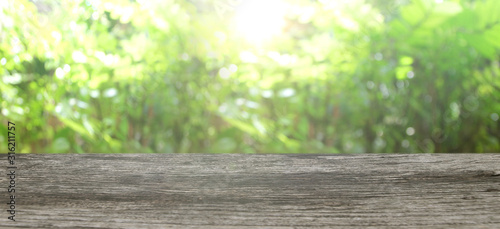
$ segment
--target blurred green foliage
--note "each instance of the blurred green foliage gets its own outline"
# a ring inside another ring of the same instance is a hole
[[[8,0],[0,2],[0,51],[1,129],[6,130],[7,120],[16,123],[21,153],[291,153],[500,152],[500,0],[390,0],[370,0],[330,1],[288,0],[283,23],[274,36],[256,42],[246,38],[234,28],[233,18],[245,7],[245,2],[235,0],[199,1],[168,0],[164,1],[95,0],[51,1]],[[1,152],[7,152],[6,131],[0,132]]]

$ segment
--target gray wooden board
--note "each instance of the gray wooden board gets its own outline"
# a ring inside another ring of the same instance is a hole
[[[418,154],[364,155],[250,155],[221,154],[217,155],[193,154],[124,154],[44,155],[40,154],[18,155],[16,176],[16,222],[7,220],[7,205],[3,204],[0,228],[246,228],[402,228],[500,228],[500,154]],[[8,202],[7,186],[9,182],[5,173],[0,179],[0,183],[5,187],[0,195],[4,203]]]

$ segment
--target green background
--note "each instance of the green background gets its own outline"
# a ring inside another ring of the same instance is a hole
[[[372,0],[330,1],[290,0],[284,19],[285,23],[273,37],[258,43],[252,42],[236,32],[233,21],[246,2],[236,0],[204,1],[135,1],[123,0],[101,1],[43,1],[9,0],[0,2],[0,69],[1,111],[0,152],[7,153],[7,120],[16,123],[17,153],[365,153],[500,152],[500,0],[414,0]]]

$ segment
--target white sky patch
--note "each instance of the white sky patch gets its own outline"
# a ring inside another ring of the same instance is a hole
[[[59,103],[58,103],[55,108],[55,112],[59,114],[61,113],[63,108],[61,104]]]
[[[22,80],[22,78],[20,74],[19,73],[15,73],[12,75],[7,75],[2,77],[3,82],[7,84],[17,84],[21,82]]]
[[[226,42],[227,38],[226,34],[220,31],[216,31],[214,34],[214,35],[218,40],[220,44],[222,44]]]
[[[87,58],[86,55],[79,51],[74,51],[72,54],[72,59],[77,63],[85,63],[87,62]]]
[[[296,62],[297,57],[287,54],[281,54],[278,52],[274,51],[270,51],[267,53],[268,57],[269,57],[278,63],[283,66],[291,64]]]
[[[269,98],[273,96],[273,91],[271,90],[265,90],[263,91],[262,91],[261,95],[263,96],[261,97],[268,98]]]
[[[492,113],[490,116],[490,118],[494,121],[498,121],[499,119],[499,115],[496,113]]]
[[[245,105],[249,108],[257,109],[259,106],[259,104],[255,102],[251,101],[247,101],[246,100]]]
[[[284,89],[279,92],[279,96],[282,97],[287,98],[292,96],[295,95],[295,90],[291,88],[288,88]]]
[[[288,6],[284,2],[277,0],[250,0],[244,3],[237,11],[235,16],[236,30],[241,34],[249,41],[255,43],[260,43],[271,38],[275,35],[279,34],[285,23],[284,17]]]
[[[409,71],[407,74],[407,77],[410,79],[414,78],[415,75],[413,71]]]
[[[235,103],[236,101],[236,105],[240,106],[244,104],[245,103],[245,99],[241,98],[237,98],[239,99],[236,99]]]
[[[223,79],[228,79],[230,76],[230,70],[228,70],[228,69],[224,67],[220,69],[219,72],[219,76]]]
[[[403,140],[401,144],[403,146],[401,147],[408,148],[410,146],[410,142],[407,140]]]
[[[55,39],[57,43],[61,41],[62,37],[61,33],[58,31],[52,31],[51,34],[51,36]]]
[[[105,54],[104,52],[100,51],[96,51],[94,55],[103,63],[108,66],[109,66],[118,62],[118,57],[117,57],[112,54]]]
[[[98,90],[92,90],[91,92],[90,90],[90,95],[92,98],[96,98],[99,97],[100,93]]]
[[[242,51],[244,52],[240,52],[240,58],[243,62],[250,63],[257,63],[258,61],[257,55],[256,57],[252,52],[246,51]]]
[[[70,65],[66,64],[63,66],[63,69],[65,73],[69,73],[71,69]]]
[[[61,68],[57,68],[55,72],[55,76],[59,79],[63,79],[65,74],[64,70]]]
[[[113,88],[111,88],[107,89],[106,91],[104,91],[103,95],[104,93],[104,97],[112,97],[116,96],[118,92],[117,89]]]
[[[415,133],[415,129],[412,127],[408,127],[406,130],[406,134],[410,136],[414,135]]]
[[[229,71],[232,73],[235,73],[238,69],[237,65],[233,64],[232,63],[229,67]]]
[[[343,17],[341,18],[339,18],[340,23],[346,28],[354,31],[358,31],[359,30],[359,26],[357,22],[349,18]]]
[[[75,105],[77,100],[74,98],[70,98],[69,100],[69,104],[70,106],[74,106]]]
[[[79,101],[75,104],[77,104],[77,106],[83,109],[84,109],[88,108],[88,104],[87,103],[82,101]]]

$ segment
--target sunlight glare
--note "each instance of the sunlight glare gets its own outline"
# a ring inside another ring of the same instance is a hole
[[[252,0],[242,5],[241,9],[237,10],[235,19],[237,30],[238,32],[251,42],[259,43],[269,39],[273,36],[279,34],[285,23],[284,19],[286,8],[285,4],[278,0]]]

